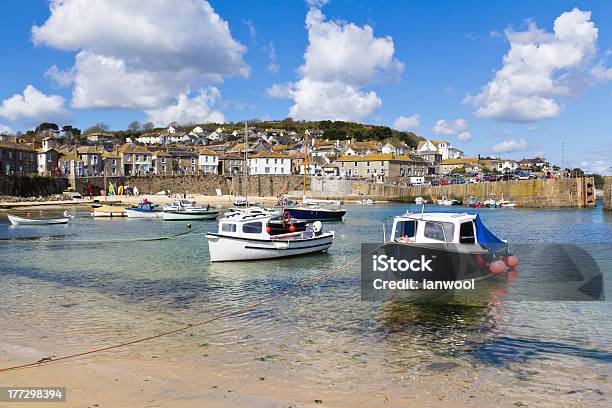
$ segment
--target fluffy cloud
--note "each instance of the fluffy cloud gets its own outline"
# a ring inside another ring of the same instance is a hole
[[[73,81],[74,76],[74,72],[70,71],[66,71],[60,70],[56,65],[52,65],[44,74],[44,76],[51,79],[54,84],[59,87],[65,87],[70,85]]]
[[[16,121],[26,124],[34,124],[43,121],[55,121],[67,117],[68,113],[64,105],[64,99],[58,95],[47,95],[41,92],[32,85],[27,85],[22,94],[16,94],[2,102],[2,106],[0,106],[0,115],[12,121]]]
[[[472,137],[471,133],[467,131],[462,131],[464,132],[459,133],[457,137],[458,140],[462,142],[467,142],[471,140],[472,138]]]
[[[232,37],[227,22],[222,19],[206,0],[149,1],[144,8],[141,1],[133,0],[100,0],[93,2],[85,0],[55,0],[50,3],[51,16],[40,26],[32,26],[32,39],[36,45],[45,45],[67,51],[78,51],[73,69],[73,105],[78,108],[115,107],[142,109],[158,109],[173,103],[179,95],[185,94],[188,89],[207,83],[218,82],[229,76],[248,77],[249,67],[242,59],[247,49]],[[52,68],[48,76],[58,79],[59,71]]]
[[[520,152],[528,150],[528,142],[524,139],[520,139],[516,140],[512,139],[510,140],[506,140],[495,145],[490,149],[494,153],[501,153]]]
[[[280,68],[277,61],[277,56],[275,48],[273,42],[270,42],[262,48],[268,53],[269,61],[267,68],[268,71],[274,74],[278,73],[280,69]]]
[[[612,175],[612,163],[608,160],[604,160],[603,159],[599,160],[581,161],[581,169],[588,173],[594,173],[602,175]]]
[[[382,106],[382,102],[375,92],[362,90],[363,87],[375,82],[397,77],[403,71],[404,65],[394,57],[394,43],[391,37],[375,37],[371,26],[365,25],[361,27],[351,23],[328,21],[319,9],[311,8],[306,16],[309,44],[304,55],[304,63],[299,69],[303,79],[289,85],[274,85],[267,90],[268,95],[278,97],[290,97],[295,103],[290,109],[289,116],[298,119],[307,119],[358,120],[370,115]]]
[[[415,114],[407,117],[405,116],[400,116],[394,121],[393,126],[396,130],[405,131],[413,129],[419,126],[420,122],[420,114]]]
[[[563,13],[555,20],[552,34],[537,27],[533,21],[529,22],[527,31],[517,32],[510,28],[504,31],[511,48],[503,59],[503,67],[495,73],[495,77],[476,95],[468,95],[464,101],[474,105],[476,117],[489,118],[513,122],[529,122],[558,116],[561,109],[557,98],[573,96],[590,83],[588,69],[596,53],[598,30],[591,20],[591,13],[574,8],[572,11]]]
[[[467,120],[460,118],[452,122],[448,122],[445,120],[438,120],[432,129],[432,132],[439,135],[454,135],[464,131],[468,129]]]
[[[211,109],[220,96],[219,90],[215,87],[210,87],[201,90],[196,96],[190,98],[187,93],[181,94],[173,104],[157,109],[146,110],[149,120],[159,127],[165,126],[172,122],[176,121],[182,123],[196,122],[201,123],[224,123],[224,116],[221,112]]]

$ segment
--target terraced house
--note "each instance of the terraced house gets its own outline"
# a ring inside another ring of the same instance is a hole
[[[152,162],[152,155],[150,151],[143,147],[132,143],[127,143],[120,147],[119,152],[124,176],[125,175],[144,175],[153,171]]]
[[[250,170],[250,174],[257,175],[264,174],[262,175],[271,174],[291,174],[292,165],[291,162],[291,157],[285,154],[277,152],[260,152],[254,155],[248,157],[248,166]]]
[[[37,172],[37,153],[32,147],[15,143],[15,142],[0,140],[0,174],[29,174]]]
[[[357,178],[380,182],[391,182],[400,181],[404,178],[416,176],[425,176],[428,172],[428,163],[423,160],[406,156],[398,156],[391,154],[371,154],[373,155],[355,156],[341,156],[334,164],[338,167],[340,177]]]

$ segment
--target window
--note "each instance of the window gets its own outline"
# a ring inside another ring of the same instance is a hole
[[[221,227],[221,230],[224,232],[236,232],[236,224],[232,223],[223,223]]]
[[[461,223],[460,228],[460,234],[459,241],[460,243],[469,244],[474,244],[475,242],[474,229],[473,223],[474,222],[471,221],[467,222]]]
[[[192,158],[191,161],[192,164],[195,164],[195,158]]]
[[[265,163],[268,164],[269,164],[269,159],[265,159]]]
[[[366,163],[367,168],[368,167],[370,167],[370,163],[368,160]]]
[[[195,166],[192,166],[191,169],[192,173],[195,173]]]
[[[452,223],[440,222],[427,222],[425,226],[424,235],[427,238],[443,242],[452,242],[453,238],[454,229],[454,225]]]
[[[270,167],[265,167],[265,173],[268,174],[270,173]]]
[[[399,221],[396,225],[395,233],[393,239],[396,240],[401,237],[405,237],[414,238],[416,234],[416,229],[417,221]]]
[[[143,155],[143,161],[147,161],[148,160],[148,156],[147,155]]]
[[[243,233],[250,233],[254,234],[261,233],[262,231],[262,223],[260,222],[252,222],[248,223],[245,223],[242,228]]]
[[[354,164],[355,167],[358,167],[356,166],[358,165],[356,161]]]
[[[166,172],[164,171],[166,171],[166,167],[164,164],[162,167],[162,171]]]
[[[274,164],[277,164],[278,163],[278,159],[274,159]]]
[[[116,159],[112,159],[112,164],[114,167],[117,163],[116,164]]]
[[[162,157],[161,159],[161,163],[165,163],[166,161],[165,157]]]

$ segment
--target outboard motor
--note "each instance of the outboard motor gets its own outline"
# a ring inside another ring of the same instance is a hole
[[[323,225],[322,225],[321,221],[315,221],[312,225],[312,230],[315,236],[319,235],[321,233]]]

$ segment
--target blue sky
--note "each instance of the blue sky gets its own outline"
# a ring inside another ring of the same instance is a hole
[[[392,126],[404,115],[406,128],[426,137],[447,140],[471,154],[492,154],[516,158],[542,153],[557,163],[561,158],[561,142],[565,142],[565,158],[571,164],[609,172],[612,149],[612,69],[612,3],[605,1],[590,2],[476,1],[309,1],[210,1],[213,10],[180,11],[181,2],[199,8],[204,0],[184,0],[171,7],[150,2],[147,8],[104,0],[109,6],[89,16],[78,15],[78,7],[58,11],[57,21],[52,21],[49,1],[38,0],[29,2],[5,1],[0,6],[6,19],[0,27],[4,63],[0,67],[0,129],[24,130],[44,119],[84,128],[103,120],[113,129],[124,129],[131,120],[163,122],[174,118],[179,121],[208,120],[281,119],[291,115],[309,119],[349,119]],[[568,18],[558,24],[580,33],[588,31],[583,40],[553,35],[553,24],[564,12]],[[530,55],[532,44],[546,44],[558,55],[540,66],[541,57]],[[124,79],[97,70],[98,64],[115,67],[125,62]],[[166,49],[161,45],[166,38],[183,38]],[[513,83],[501,96],[494,91],[497,85]],[[184,72],[172,66],[172,61],[192,67]],[[496,73],[503,69],[511,75],[496,80]],[[575,51],[584,53],[572,63],[567,63]],[[52,76],[49,70],[53,65],[64,76]],[[204,19],[217,14],[221,22]],[[137,14],[149,19],[140,25]],[[42,28],[35,38],[32,26]],[[532,85],[538,90],[523,94]],[[76,89],[81,97],[72,97]],[[522,76],[512,74],[518,69]]]

